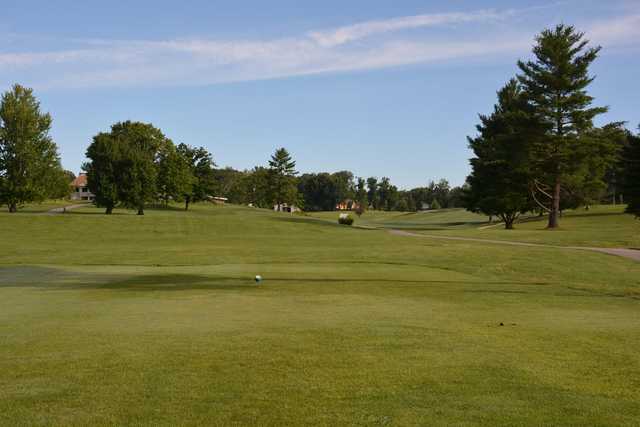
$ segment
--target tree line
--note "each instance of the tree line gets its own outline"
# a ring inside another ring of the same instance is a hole
[[[532,60],[517,62],[520,73],[497,92],[498,99],[491,115],[480,115],[477,136],[468,139],[475,156],[470,161],[472,171],[467,179],[463,199],[468,210],[500,217],[509,230],[520,215],[530,212],[537,212],[548,215],[548,228],[558,228],[562,210],[593,204],[611,196],[611,201],[624,200],[628,203],[627,212],[640,216],[639,185],[639,136],[625,129],[624,123],[616,122],[597,128],[593,122],[597,116],[608,111],[608,107],[594,106],[594,98],[586,91],[595,78],[589,72],[589,68],[599,55],[601,47],[590,47],[583,34],[571,26],[559,25],[552,29],[545,30],[536,39]]]
[[[145,206],[175,202],[183,203],[186,211],[191,204],[208,200],[217,195],[226,197],[231,202],[265,208],[295,206],[309,211],[334,210],[344,201],[349,208],[414,211],[425,205],[436,207],[460,206],[461,188],[451,189],[445,180],[431,184],[427,187],[404,191],[391,184],[389,178],[356,178],[352,172],[298,174],[295,169],[296,163],[285,148],[278,148],[265,166],[258,166],[250,170],[240,171],[230,168],[217,168],[211,153],[203,147],[193,147],[182,143],[176,144],[159,129],[148,123],[126,121],[113,124],[110,131],[97,133],[86,151],[86,159],[83,168],[87,175],[87,186],[94,195],[96,205],[105,209],[105,214],[111,214],[116,207],[135,209],[140,216],[144,214]],[[73,173],[62,169],[57,146],[49,135],[52,119],[50,114],[40,112],[40,106],[31,89],[16,85],[3,95],[0,107],[0,200],[12,213],[25,203],[68,197],[71,191],[70,183],[75,177]]]
[[[406,190],[400,190],[386,177],[379,179],[375,177],[364,178],[355,176],[351,171],[326,172],[298,174],[294,172],[288,175],[286,190],[281,192],[280,202],[289,206],[293,205],[306,211],[331,211],[343,208],[354,210],[358,207],[365,210],[377,210],[413,212],[420,210],[458,207],[462,207],[462,187],[451,187],[447,181],[431,182],[427,186]],[[272,171],[271,167],[257,167],[247,171],[240,171],[230,168],[218,170],[215,172],[222,193],[233,203],[242,204],[251,204],[257,207],[270,208],[279,204],[274,192],[277,186],[270,185]]]

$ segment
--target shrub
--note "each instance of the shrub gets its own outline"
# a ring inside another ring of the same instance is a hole
[[[339,224],[351,226],[354,222],[354,218],[350,215],[346,214],[341,214],[339,217],[338,222]]]

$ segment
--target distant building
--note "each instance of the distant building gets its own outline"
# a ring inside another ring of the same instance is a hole
[[[302,210],[300,209],[294,205],[289,205],[285,203],[286,204],[274,205],[274,211],[285,212],[292,213],[299,212]]]
[[[336,210],[341,211],[348,211],[355,210],[359,208],[359,203],[355,201],[350,199],[346,199],[336,205]]]
[[[228,203],[228,198],[219,196],[210,196],[209,195],[208,200],[213,203],[222,205],[226,204],[227,201]]]
[[[95,198],[94,194],[90,192],[87,186],[87,177],[86,173],[80,173],[77,178],[73,180],[70,184],[72,188],[71,199],[74,200],[93,201]]]

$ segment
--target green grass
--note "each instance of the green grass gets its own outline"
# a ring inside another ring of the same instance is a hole
[[[47,200],[40,203],[30,203],[20,207],[18,212],[10,215],[31,214],[37,214],[46,213],[52,209],[59,208],[73,204],[78,204],[83,202],[75,201],[74,202],[67,200]],[[6,206],[0,206],[0,215],[9,214]]]
[[[464,230],[489,225],[488,217],[472,213],[462,209],[444,209],[433,211],[426,211],[417,213],[374,211],[367,211],[361,217],[357,217],[354,213],[350,213],[356,220],[356,224],[361,226],[368,227],[389,228],[411,230]],[[309,213],[308,216],[329,220],[333,220],[337,221],[340,212],[318,212],[316,213]]]
[[[546,230],[546,217],[526,216],[516,225],[514,230],[505,230],[501,224],[490,225],[487,217],[471,213],[461,209],[452,209],[415,213],[383,212],[366,212],[359,220],[356,216],[356,225],[367,227],[408,230],[430,234],[515,241],[564,246],[584,246],[640,248],[640,222],[631,215],[625,214],[623,206],[595,206],[588,210],[566,211],[561,220],[561,227],[556,230]],[[311,213],[310,216],[330,220],[337,218],[338,213],[334,212]]]
[[[637,425],[640,421],[640,315],[640,263],[601,254],[557,249],[512,247],[465,242],[446,242],[389,235],[386,231],[351,228],[309,218],[233,206],[217,207],[202,205],[187,213],[176,210],[151,210],[142,218],[122,210],[109,217],[90,207],[62,215],[0,215],[0,425],[163,425],[188,424],[221,425],[350,424],[373,425]],[[266,278],[261,286],[252,281],[255,273]],[[389,214],[382,222],[405,221]]]

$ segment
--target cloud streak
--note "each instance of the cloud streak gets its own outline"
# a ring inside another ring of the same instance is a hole
[[[509,10],[500,12],[486,10],[468,13],[454,13],[410,16],[378,21],[370,21],[343,27],[312,32],[296,37],[267,40],[238,40],[182,39],[159,41],[85,41],[73,48],[57,51],[0,53],[0,78],[7,81],[18,80],[39,88],[82,88],[212,84],[373,69],[415,64],[488,57],[508,54],[516,58],[527,53],[533,39],[533,32],[512,30],[507,36],[502,26],[509,18],[524,11]],[[640,36],[640,14],[628,16],[594,24],[587,32],[592,41],[608,46],[625,45],[637,41]],[[445,35],[406,30],[456,25],[454,29]],[[482,26],[479,31],[469,33],[460,28],[474,23]]]
[[[395,18],[386,20],[371,21],[324,31],[310,32],[309,37],[316,41],[319,45],[326,47],[331,47],[340,45],[375,35],[410,29],[439,26],[450,24],[456,24],[493,21],[506,18],[514,14],[513,10],[501,12],[497,12],[493,10],[482,10],[477,12],[465,13],[451,13],[420,15]]]

